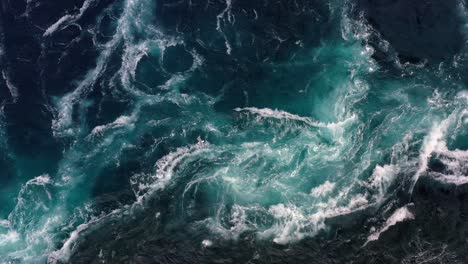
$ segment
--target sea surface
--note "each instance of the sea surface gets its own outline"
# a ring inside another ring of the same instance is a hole
[[[466,0],[58,0],[0,0],[0,264],[68,263],[468,263],[468,12]]]

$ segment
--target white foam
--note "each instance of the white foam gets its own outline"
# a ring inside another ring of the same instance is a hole
[[[130,183],[137,188],[134,188],[135,195],[137,196],[137,203],[141,203],[145,197],[159,190],[164,189],[173,177],[175,167],[188,157],[201,153],[209,143],[200,139],[197,144],[186,147],[181,147],[159,159],[155,164],[156,170],[155,174],[151,175],[144,175],[138,174],[133,176]]]
[[[49,175],[45,174],[46,175],[41,175],[29,181],[28,182],[28,183],[33,184],[41,185],[48,184],[52,183],[52,181]]]
[[[158,87],[165,90],[168,90],[174,87],[176,87],[176,88],[186,80],[186,77],[182,75],[177,74],[173,74],[175,75],[172,75],[170,79],[169,79],[163,84]]]
[[[172,152],[157,161],[155,165],[157,169],[154,177],[158,181],[155,183],[150,187],[154,190],[158,190],[164,188],[165,186],[173,176],[174,168],[185,158],[191,154],[195,153],[204,146],[205,143],[196,143],[198,144],[188,147],[179,148],[174,152]]]
[[[274,205],[269,208],[268,212],[276,221],[272,226],[265,230],[258,232],[258,236],[263,239],[268,238],[273,238],[273,242],[280,244],[286,244],[295,242],[307,237],[315,236],[320,230],[326,229],[325,220],[329,218],[351,213],[364,208],[368,205],[367,199],[361,195],[357,195],[351,198],[346,206],[338,206],[338,203],[343,201],[346,191],[342,191],[337,197],[331,199],[326,203],[317,203],[318,210],[313,213],[307,213],[307,209],[298,207],[292,204],[280,204]]]
[[[116,209],[110,213],[99,218],[95,218],[88,222],[80,225],[73,231],[65,241],[60,249],[53,252],[48,255],[47,263],[54,264],[65,262],[68,262],[73,252],[73,247],[77,242],[81,233],[88,229],[91,225],[96,223],[116,213]]]
[[[13,102],[15,102],[18,100],[19,96],[19,92],[17,87],[12,83],[11,82],[6,72],[7,71],[2,71],[2,74],[4,79],[6,83],[7,88],[8,88],[13,99]]]
[[[6,233],[7,234],[0,234],[0,246],[17,242],[20,240],[20,236],[19,233],[13,230],[11,230]]]
[[[72,245],[75,244],[78,238],[80,233],[88,228],[89,224],[80,224],[77,229],[72,232],[69,237],[65,242],[60,250],[60,254],[56,254],[55,256],[57,260],[63,260],[61,259],[67,260],[70,258],[72,249]]]
[[[232,25],[234,23],[235,19],[231,12],[232,4],[232,0],[226,0],[226,7],[221,13],[217,15],[217,23],[216,30],[219,31],[225,40],[226,51],[228,55],[230,55],[232,51],[232,47],[230,44],[228,39],[221,26],[221,21],[222,19],[224,22],[224,18],[227,14],[227,18],[228,20]]]
[[[66,26],[72,23],[74,23],[83,16],[86,10],[90,7],[92,3],[96,1],[97,0],[86,0],[80,9],[78,14],[74,15],[67,14],[62,17],[48,28],[46,30],[43,34],[43,38],[49,36],[58,30],[62,29]]]
[[[94,225],[101,223],[103,221],[110,219],[114,217],[120,217],[124,211],[123,209],[116,209],[107,214],[104,214],[99,217],[94,217],[85,223],[79,225],[74,231],[70,233],[69,237],[66,239],[61,248],[53,252],[48,255],[47,263],[51,264],[55,264],[59,263],[68,262],[73,252],[75,246],[79,239],[81,234],[90,228]]]
[[[131,125],[134,120],[133,116],[126,116],[124,115],[119,117],[113,122],[105,125],[97,126],[91,131],[91,136],[100,135],[106,131],[110,129],[126,126]]]
[[[4,219],[0,219],[0,227],[7,228],[10,226],[10,222],[8,220]]]
[[[438,152],[441,154],[440,160],[446,167],[447,171],[451,174],[455,176],[465,177],[467,172],[468,172],[468,151],[464,150],[455,150],[451,151],[449,150],[446,150]]]
[[[378,164],[375,168],[371,177],[371,186],[379,191],[379,195],[377,199],[379,200],[382,199],[387,191],[388,187],[392,184],[396,177],[399,171],[399,168],[395,165],[384,165],[383,167],[379,165]]]
[[[141,59],[147,56],[151,56],[154,51],[160,52],[159,62],[161,65],[165,55],[165,50],[169,47],[184,43],[182,40],[175,37],[171,37],[165,36],[154,27],[151,26],[143,28],[149,36],[155,35],[157,37],[149,37],[149,39],[140,42],[134,43],[133,36],[124,34],[122,37],[125,41],[125,48],[124,53],[122,56],[122,64],[119,70],[120,80],[124,89],[137,96],[148,96],[145,92],[135,89],[132,83],[136,76],[136,71]],[[201,55],[194,59],[192,66],[189,70],[190,71],[198,67],[197,63],[202,63]],[[131,31],[130,25],[124,24],[122,30],[127,31]],[[168,87],[161,85],[160,88],[167,89]],[[186,78],[182,73],[178,77]],[[142,19],[138,17],[133,19],[141,20]],[[192,56],[197,52],[191,52]],[[156,87],[147,87],[151,89]],[[175,78],[173,75],[171,79]]]
[[[67,94],[59,100],[58,105],[58,115],[53,119],[52,124],[52,129],[55,137],[66,136],[73,136],[77,133],[76,128],[73,127],[72,112],[75,104],[77,103],[87,94],[106,68],[106,64],[114,46],[114,45],[109,46],[98,59],[96,68],[88,72],[83,80],[79,84],[75,90]]]
[[[442,149],[446,149],[446,142],[444,141],[445,135],[452,119],[453,118],[453,114],[438,124],[434,125],[428,135],[424,139],[423,144],[420,151],[419,160],[419,166],[417,171],[413,177],[413,182],[410,191],[411,193],[418,179],[421,175],[423,173],[428,169],[429,159],[434,151]]]
[[[97,60],[96,67],[88,72],[82,80],[80,81],[75,90],[61,98],[58,103],[58,114],[52,123],[53,132],[55,137],[68,136],[75,136],[80,128],[74,127],[72,117],[73,108],[82,100],[90,92],[96,82],[106,70],[110,57],[123,41],[125,44],[125,52],[122,59],[122,65],[119,72],[124,89],[129,92],[134,96],[140,96],[142,93],[134,89],[125,81],[135,69],[135,54],[143,56],[146,50],[148,43],[155,43],[159,45],[165,45],[166,42],[171,43],[172,40],[167,41],[160,39],[160,32],[154,27],[144,22],[152,18],[152,1],[146,1],[126,0],[124,10],[117,23],[116,33],[109,42],[102,47],[102,51]],[[136,30],[144,31],[149,36],[154,37],[154,40],[146,41],[141,44],[136,42],[134,34],[131,33]],[[94,0],[88,0],[83,4],[82,13],[91,4]],[[114,77],[111,82],[116,79]]]
[[[320,126],[320,123],[315,121],[308,117],[302,117],[285,111],[273,109],[265,108],[260,109],[255,107],[248,107],[244,108],[235,108],[234,110],[238,112],[241,112],[245,111],[249,112],[253,114],[256,114],[262,117],[267,118],[283,119],[301,121],[312,126]]]
[[[52,199],[52,195],[48,189],[48,185],[52,184],[53,182],[48,175],[40,175],[30,180],[23,184],[20,190],[17,198],[17,202],[15,207],[10,214],[8,218],[9,223],[13,226],[19,225],[23,226],[25,221],[32,221],[25,212],[28,211],[33,211],[39,216],[43,213],[49,210],[48,206],[48,202]],[[36,196],[35,197],[31,197],[31,188],[34,186],[43,186],[43,192],[47,197],[49,201],[43,199],[39,199],[40,192],[34,192]],[[31,198],[36,200],[32,201],[31,202]]]
[[[342,37],[345,41],[354,40],[367,40],[371,35],[372,29],[366,21],[363,15],[356,19],[351,17],[346,13],[353,13],[349,10],[346,10],[343,14],[341,21],[341,33]],[[352,5],[345,5],[345,8],[348,9],[353,8]]]
[[[449,184],[453,184],[458,186],[460,185],[464,185],[468,183],[468,176],[447,175],[446,175],[439,175],[435,177],[435,179],[441,182]]]
[[[202,245],[204,248],[211,247],[213,244],[214,243],[210,240],[206,239],[202,241]]]
[[[320,197],[325,196],[332,192],[335,188],[335,185],[337,184],[327,181],[321,185],[316,187],[311,190],[311,195],[316,197]]]
[[[459,101],[460,100],[464,101],[464,103],[468,103],[468,91],[464,90],[459,92],[458,92],[456,97]]]
[[[209,218],[203,221],[199,222],[199,224],[205,224],[212,232],[216,233],[222,237],[227,240],[238,240],[239,236],[243,233],[247,231],[255,229],[255,225],[249,221],[248,216],[248,212],[255,212],[263,209],[255,205],[245,206],[234,204],[231,209],[229,217],[228,228],[223,224],[221,224],[223,216],[222,215],[226,208],[223,204],[217,211],[215,218]]]
[[[66,14],[68,15],[66,15],[62,17],[48,28],[46,30],[43,34],[43,38],[52,34],[60,28],[60,26],[66,22],[72,21],[77,16]]]
[[[235,108],[234,110],[238,112],[247,112],[258,115],[263,118],[272,118],[282,120],[291,120],[300,121],[306,124],[314,127],[327,128],[331,130],[335,130],[346,125],[356,119],[355,114],[345,120],[335,123],[326,123],[318,122],[309,117],[304,117],[297,115],[281,110],[266,108],[261,109],[254,107],[246,107],[244,108]]]
[[[264,233],[265,234],[272,232],[274,236],[273,241],[278,244],[286,244],[292,241],[296,241],[300,240],[306,236],[304,228],[308,225],[309,221],[308,217],[301,212],[299,208],[298,208],[293,205],[286,206],[283,204],[278,204],[270,207],[268,211],[278,222],[271,228]]]
[[[444,175],[432,174],[437,176],[437,180],[448,183],[460,185],[466,183],[465,176],[468,166],[468,151],[455,149],[456,150],[448,150],[446,139],[450,135],[452,139],[457,134],[449,134],[449,127],[454,126],[455,133],[465,125],[464,119],[468,112],[466,109],[466,105],[468,102],[468,94],[465,90],[458,93],[454,101],[445,100],[440,93],[436,90],[431,98],[428,99],[429,104],[436,108],[438,108],[455,103],[457,107],[448,117],[440,122],[433,125],[432,128],[428,134],[424,139],[420,152],[419,159],[419,167],[413,178],[412,186],[410,192],[413,189],[418,179],[428,168],[429,160],[433,154],[437,154],[440,161],[445,165],[449,175]]]
[[[371,241],[375,241],[379,239],[380,235],[385,232],[392,226],[396,225],[396,224],[404,221],[411,220],[415,218],[413,214],[408,208],[408,206],[404,206],[396,210],[386,221],[382,228],[368,236],[367,242],[364,245],[364,246]]]
[[[135,78],[137,66],[142,58],[149,55],[148,52],[150,50],[150,46],[153,44],[151,40],[147,40],[135,45],[129,45],[125,47],[124,53],[122,57],[122,65],[120,70],[121,76],[120,78],[122,83],[127,86],[130,85],[130,81]]]

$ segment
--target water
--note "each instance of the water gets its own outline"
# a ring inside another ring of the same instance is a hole
[[[124,0],[118,1],[80,0],[58,4],[35,1],[5,3],[0,10],[3,20],[0,29],[2,71],[0,125],[0,263],[300,263],[304,262],[325,263],[465,263],[466,212],[468,160],[467,18],[465,1],[449,1],[424,5],[400,1],[376,3],[344,0],[315,1],[202,1]],[[382,10],[401,15],[389,20]]]

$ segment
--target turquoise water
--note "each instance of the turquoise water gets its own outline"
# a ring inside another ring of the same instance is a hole
[[[234,245],[291,247],[336,231],[341,222],[352,222],[356,214],[364,214],[356,244],[364,248],[375,242],[393,225],[420,217],[414,213],[412,195],[419,178],[430,175],[441,184],[464,185],[467,181],[468,91],[466,85],[467,49],[465,44],[456,55],[440,62],[426,61],[408,63],[398,58],[390,43],[360,16],[354,16],[355,4],[349,1],[291,4],[284,12],[288,27],[274,20],[274,11],[252,4],[229,1],[217,3],[202,16],[196,16],[187,22],[174,22],[179,14],[158,1],[127,0],[113,2],[97,15],[89,32],[97,51],[94,64],[72,80],[69,91],[49,96],[53,115],[51,126],[53,138],[60,144],[60,155],[40,158],[38,164],[10,150],[6,121],[0,122],[0,134],[3,164],[8,164],[8,173],[17,176],[1,189],[0,258],[5,263],[59,263],[72,262],[141,263],[130,258],[146,244],[162,249],[167,241],[182,241],[204,252]],[[43,37],[56,35],[80,19],[78,14],[50,26]],[[375,50],[386,50],[388,58],[386,64],[378,60]],[[86,0],[82,9],[91,8],[92,0]],[[462,8],[458,16],[465,20]],[[232,258],[246,263],[240,256]]]

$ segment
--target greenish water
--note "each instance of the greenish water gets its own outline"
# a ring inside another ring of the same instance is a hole
[[[334,232],[361,213],[365,218],[353,229],[358,230],[357,248],[376,242],[391,226],[420,217],[413,210],[412,194],[419,178],[429,174],[441,184],[464,185],[467,181],[468,91],[466,85],[466,45],[454,56],[439,62],[406,63],[397,58],[389,43],[360,16],[354,15],[355,6],[352,1],[307,2],[285,5],[281,12],[263,6],[260,2],[221,1],[203,9],[201,3],[178,9],[176,4],[145,0],[129,0],[113,2],[97,15],[88,29],[97,52],[94,65],[71,80],[72,90],[48,96],[53,115],[51,129],[61,154],[31,158],[10,150],[6,121],[0,122],[2,159],[8,175],[17,175],[5,183],[1,193],[0,250],[1,263],[61,263],[68,262],[143,263],[132,258],[146,246],[165,250],[178,240],[211,257],[191,261],[178,259],[177,263],[215,261],[209,250],[228,247],[291,247]],[[53,35],[79,20],[79,14],[52,26],[44,33]],[[245,256],[232,256],[241,263],[262,260],[249,250]],[[385,64],[376,57],[376,50],[388,50]],[[283,15],[278,23],[276,12]]]

